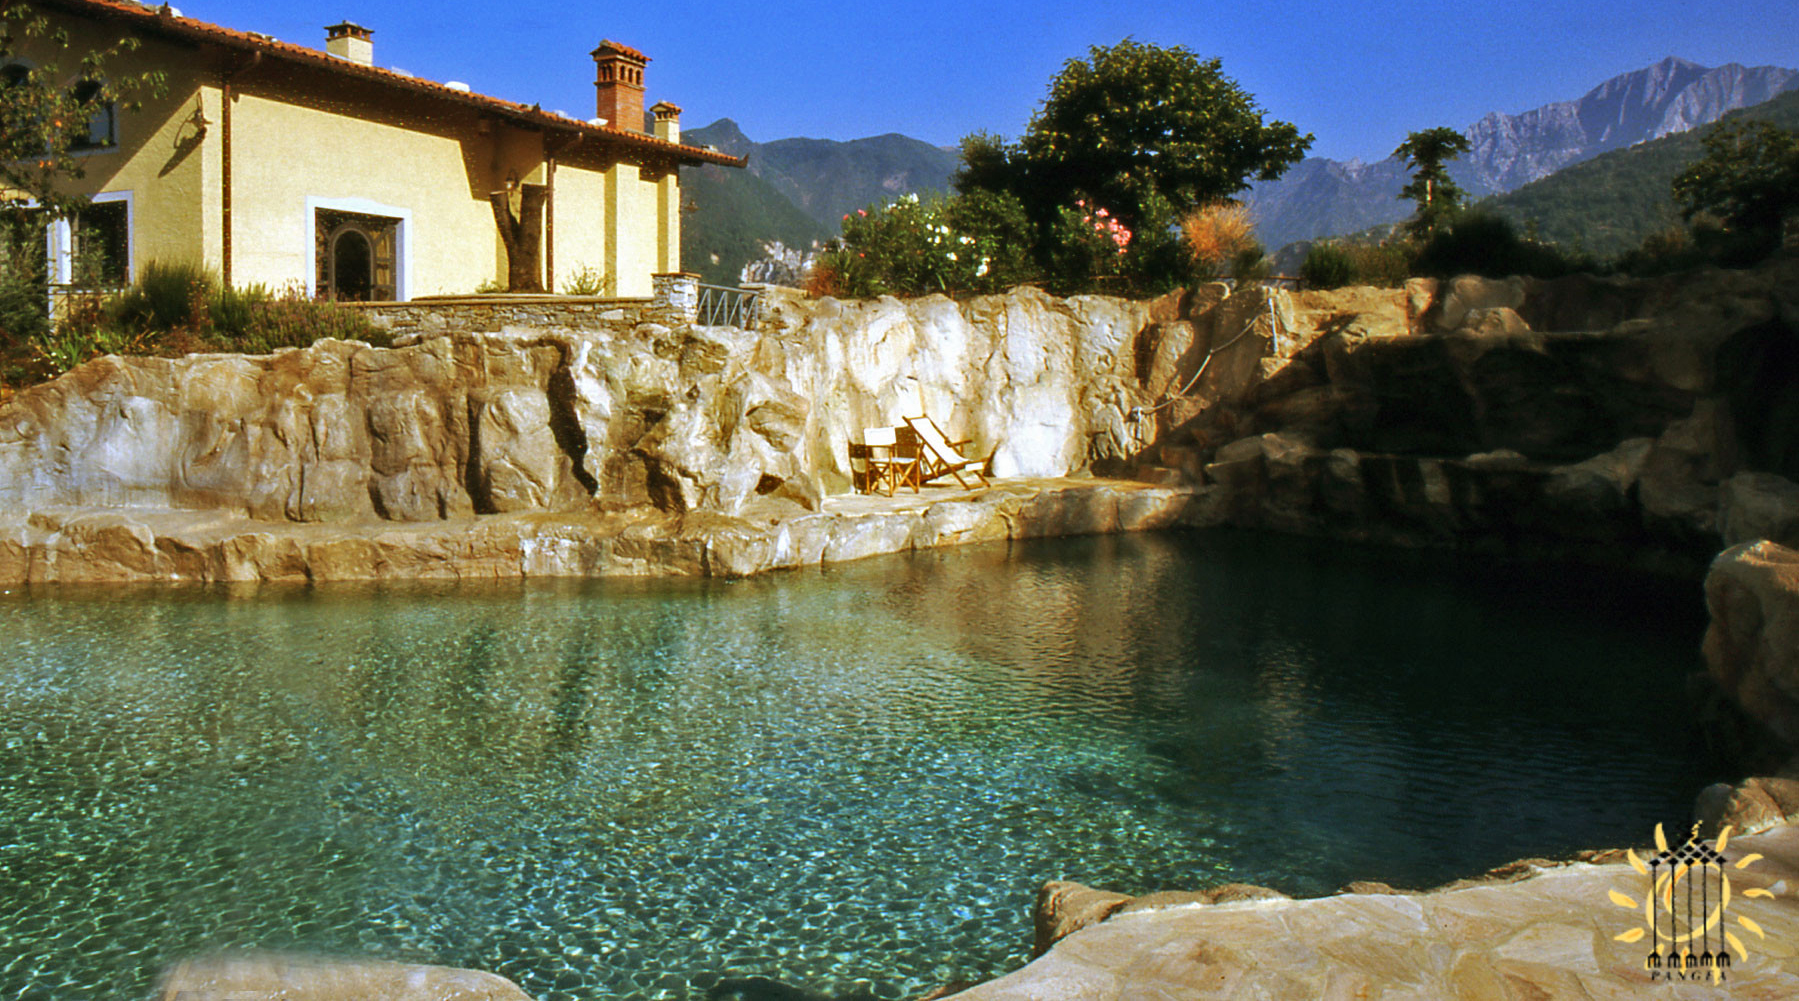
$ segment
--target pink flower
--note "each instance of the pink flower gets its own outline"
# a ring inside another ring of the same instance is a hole
[[[862,217],[866,217],[867,213],[865,209],[858,209],[857,214]],[[845,218],[847,219],[847,215]]]

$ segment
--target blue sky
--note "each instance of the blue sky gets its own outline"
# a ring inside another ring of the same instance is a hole
[[[854,2],[616,3],[509,0],[479,4],[446,0],[333,0],[328,5],[275,0],[186,0],[175,5],[190,16],[311,46],[323,46],[323,25],[349,19],[374,29],[376,62],[435,80],[463,80],[480,92],[586,116],[593,114],[591,49],[604,37],[637,47],[653,57],[646,75],[649,99],[679,103],[687,128],[730,116],[758,141],[797,136],[845,139],[896,131],[945,146],[974,130],[1019,134],[1065,60],[1128,36],[1216,57],[1271,115],[1316,135],[1313,154],[1381,159],[1411,130],[1440,125],[1464,127],[1490,110],[1516,112],[1579,95],[1606,78],[1675,54],[1710,66],[1733,62],[1799,67],[1799,3],[1714,0],[1709,3],[1454,3],[1429,0],[1391,4],[1088,2],[1060,0],[862,4]]]

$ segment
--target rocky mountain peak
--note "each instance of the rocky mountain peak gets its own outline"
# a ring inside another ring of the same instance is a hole
[[[1728,112],[1764,102],[1799,85],[1799,71],[1774,66],[1746,67],[1734,63],[1712,68],[1671,55],[1647,67],[1610,78],[1575,100],[1554,102],[1517,114],[1490,112],[1467,128],[1472,150],[1450,166],[1453,177],[1475,197],[1506,192],[1599,154],[1714,122]],[[1396,196],[1406,180],[1403,165],[1396,158],[1366,166],[1310,157],[1276,181],[1253,184],[1250,199],[1259,238],[1269,246],[1351,232],[1404,219],[1411,208]]]

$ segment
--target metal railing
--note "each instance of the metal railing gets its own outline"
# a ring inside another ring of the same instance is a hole
[[[698,298],[695,324],[707,326],[727,326],[747,328],[755,321],[760,293],[755,289],[735,288],[698,284]]]

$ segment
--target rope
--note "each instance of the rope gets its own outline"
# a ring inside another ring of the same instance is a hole
[[[1133,422],[1141,420],[1144,415],[1151,414],[1171,405],[1177,400],[1185,397],[1197,383],[1216,354],[1228,348],[1252,332],[1258,317],[1252,315],[1240,332],[1223,343],[1210,348],[1193,375],[1177,393],[1148,408],[1133,407],[1130,415]],[[1270,335],[1271,341],[1278,332],[1273,296],[1267,299]]]

